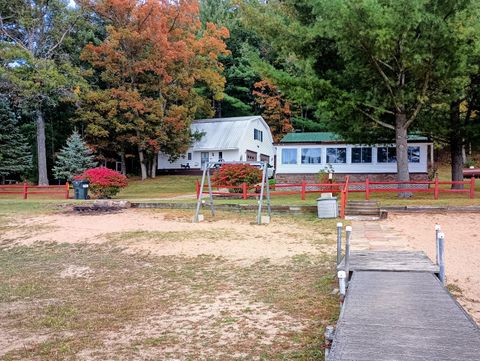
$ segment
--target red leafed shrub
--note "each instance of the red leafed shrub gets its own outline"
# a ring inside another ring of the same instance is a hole
[[[224,164],[213,174],[212,181],[215,186],[241,186],[244,182],[251,186],[261,182],[262,173],[261,170],[255,167],[248,164]],[[232,189],[231,192],[241,192],[241,189]]]
[[[120,190],[128,185],[126,176],[120,173],[110,169],[103,167],[98,167],[86,170],[82,175],[76,177],[76,179],[84,179],[90,182],[89,188],[93,195],[98,198],[110,198],[116,195]]]

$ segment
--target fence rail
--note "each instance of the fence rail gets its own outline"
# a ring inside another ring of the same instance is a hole
[[[69,191],[70,185],[68,182],[64,185],[50,185],[46,186],[40,185],[30,185],[25,182],[23,184],[9,185],[0,185],[0,194],[15,195],[23,195],[23,199],[28,199],[28,195],[36,195],[45,194],[52,195],[59,194],[63,195],[65,199],[69,199]]]
[[[305,180],[300,183],[284,184],[276,184],[271,186],[271,195],[300,195],[301,200],[305,200],[306,194],[317,193],[340,193],[344,192],[346,201],[348,201],[348,193],[365,193],[365,199],[369,200],[372,193],[399,193],[403,192],[412,193],[432,193],[435,200],[439,199],[440,193],[462,193],[467,194],[470,199],[475,198],[475,191],[476,181],[473,177],[467,181],[439,181],[437,177],[434,181],[416,181],[402,182],[398,181],[386,182],[372,182],[368,178],[363,182],[350,182],[348,175],[343,183],[307,183]],[[218,186],[214,185],[212,193],[215,195],[230,196],[240,196],[244,199],[257,196],[260,186],[249,186],[245,183],[238,186]],[[200,193],[200,183],[196,180],[195,185],[197,199]],[[467,186],[462,189],[453,189],[442,187],[456,185]],[[208,188],[206,184],[202,193],[208,193]]]

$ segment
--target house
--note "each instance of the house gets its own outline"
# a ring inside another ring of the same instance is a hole
[[[308,132],[304,133],[290,133],[285,136],[276,147],[276,179],[281,182],[290,183],[296,183],[304,179],[315,183],[319,171],[332,169],[337,179],[343,179],[345,175],[349,175],[351,181],[364,181],[367,177],[373,181],[392,181],[396,180],[397,167],[396,162],[396,151],[395,144],[382,144],[366,145],[352,144],[342,140],[337,134],[328,132]],[[428,164],[433,164],[433,146],[431,141],[425,137],[414,135],[410,135],[408,139],[408,146],[409,168],[412,180],[428,180]]]
[[[192,132],[199,132],[203,133],[201,139],[193,143],[188,150],[188,151],[175,161],[170,162],[166,154],[159,153],[158,158],[158,170],[162,171],[188,169],[195,170],[203,169],[203,165],[207,162],[220,161],[264,161],[273,164],[275,152],[272,135],[269,127],[265,121],[261,116],[248,116],[244,117],[221,118],[196,120],[192,122],[191,128]]]

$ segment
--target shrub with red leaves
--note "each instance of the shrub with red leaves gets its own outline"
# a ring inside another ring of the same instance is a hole
[[[82,175],[76,177],[76,179],[88,180],[90,184],[89,188],[93,195],[98,198],[110,198],[116,195],[120,190],[128,185],[126,176],[120,173],[110,169],[103,167],[98,167],[86,170]]]
[[[252,166],[248,164],[224,164],[213,174],[212,181],[215,186],[241,186],[244,181],[247,185],[252,186],[260,182],[261,180],[262,174],[261,170],[256,167]],[[241,192],[241,189],[232,189],[231,192]]]

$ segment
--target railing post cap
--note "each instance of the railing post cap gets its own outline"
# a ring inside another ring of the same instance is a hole
[[[343,226],[342,222],[338,222],[337,224],[337,228],[342,228]]]
[[[443,232],[439,232],[438,236],[439,240],[440,238],[443,239],[445,238],[445,236]]]
[[[345,230],[347,231],[345,232],[351,232],[352,230],[352,226],[346,226]]]
[[[346,277],[346,272],[342,270],[340,270],[339,272],[338,270],[337,277],[340,279],[345,279]]]
[[[439,224],[435,224],[435,229],[436,231],[440,231],[441,230],[441,226]]]

